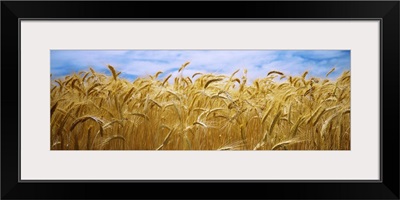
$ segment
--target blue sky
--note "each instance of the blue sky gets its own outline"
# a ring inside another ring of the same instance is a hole
[[[310,71],[308,76],[323,77],[334,67],[337,69],[329,76],[334,79],[346,70],[350,70],[350,50],[252,50],[111,50],[51,50],[50,64],[52,73],[54,78],[61,77],[75,72],[86,71],[91,67],[97,71],[110,74],[107,65],[109,64],[115,67],[117,71],[121,71],[121,77],[132,80],[138,77],[144,77],[149,75],[153,75],[160,70],[165,72],[158,77],[162,78],[171,74],[176,75],[178,70],[184,62],[191,62],[185,69],[183,73],[189,76],[197,72],[225,74],[230,74],[239,69],[248,69],[248,80],[265,77],[269,71],[276,70],[280,71],[288,75],[300,75],[306,70]]]

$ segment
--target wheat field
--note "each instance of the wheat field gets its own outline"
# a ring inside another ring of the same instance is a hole
[[[251,82],[247,79],[247,70],[237,70],[232,75],[196,73],[185,77],[182,72],[190,65],[188,61],[182,65],[176,77],[169,74],[160,79],[161,71],[151,76],[136,78],[133,82],[119,77],[121,72],[109,65],[111,76],[90,69],[51,81],[50,106],[51,129],[50,150],[350,150],[350,71],[346,71],[334,80],[328,79],[334,68],[322,78],[308,77],[307,71],[297,76],[289,76],[277,71],[272,71]]]

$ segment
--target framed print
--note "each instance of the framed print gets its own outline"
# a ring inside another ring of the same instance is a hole
[[[265,198],[288,199],[307,198],[354,199],[358,198],[399,199],[399,76],[399,3],[394,1],[336,2],[329,1],[283,2],[264,1],[250,2],[143,2],[133,1],[111,2],[22,2],[2,1],[2,86],[1,177],[1,194],[3,199],[162,198]],[[224,186],[232,188],[233,193],[221,190]],[[152,189],[159,192],[148,194],[145,189]],[[186,12],[180,7],[197,8]],[[255,187],[268,189],[254,191]]]

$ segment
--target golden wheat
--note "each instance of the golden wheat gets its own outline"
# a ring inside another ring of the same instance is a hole
[[[249,82],[246,68],[241,77],[235,77],[239,69],[228,75],[195,73],[187,77],[180,73],[176,78],[170,74],[162,79],[158,78],[163,72],[159,71],[153,76],[135,78],[133,82],[118,77],[121,73],[108,64],[111,77],[91,69],[52,80],[50,91],[51,102],[50,107],[51,128],[50,149],[55,150],[350,150],[350,72],[346,71],[335,80],[316,77],[307,78],[307,71],[297,76],[286,76],[280,71],[271,71],[265,76]],[[177,71],[182,72],[191,62],[186,62]],[[335,69],[334,68],[325,74],[327,78]],[[172,83],[168,82],[171,78],[175,79]]]

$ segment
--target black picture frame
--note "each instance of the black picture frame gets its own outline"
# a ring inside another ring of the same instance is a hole
[[[124,198],[133,199],[199,199],[206,198],[245,199],[259,198],[264,199],[399,199],[399,60],[399,13],[400,3],[396,1],[296,1],[262,1],[244,2],[234,1],[202,2],[176,1],[172,2],[162,1],[157,2],[121,1],[114,2],[102,1],[62,1],[58,2],[46,1],[1,1],[1,106],[1,199],[120,199]],[[381,181],[212,181],[118,181],[98,182],[94,181],[20,182],[19,171],[19,152],[20,112],[20,60],[19,56],[20,50],[19,31],[20,19],[121,19],[143,19],[206,20],[222,19],[231,20],[302,19],[312,20],[329,19],[341,20],[358,19],[377,19],[381,21],[381,83],[380,87],[381,163]]]

